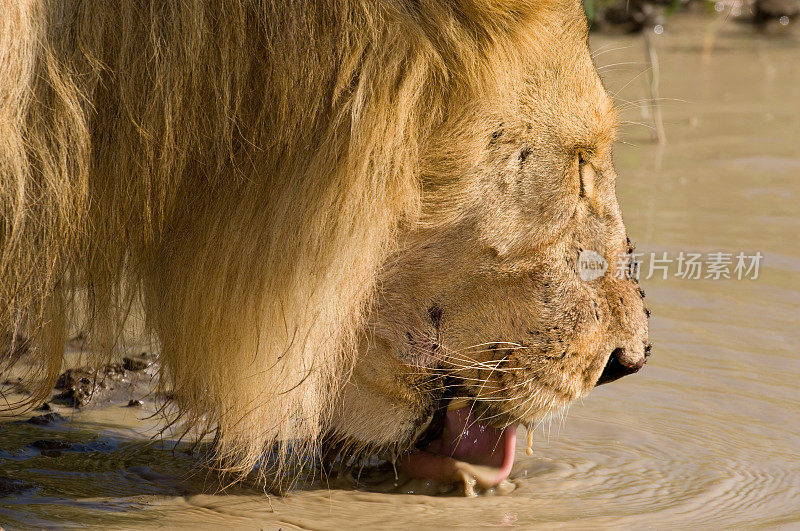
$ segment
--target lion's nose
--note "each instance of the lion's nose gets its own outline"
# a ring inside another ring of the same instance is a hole
[[[638,372],[644,366],[646,355],[644,352],[640,353],[623,348],[616,348],[611,354],[607,363],[596,385],[612,382],[624,376]]]

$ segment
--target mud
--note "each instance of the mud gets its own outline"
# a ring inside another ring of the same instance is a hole
[[[56,384],[56,393],[52,398],[53,402],[75,407],[84,407],[90,404],[96,405],[100,403],[113,404],[119,402],[125,397],[148,394],[152,391],[152,385],[158,366],[153,355],[147,353],[143,353],[135,357],[124,357],[121,363],[115,363],[104,365],[98,368],[87,366],[69,369],[61,374]],[[135,398],[126,400],[130,406],[142,401]]]

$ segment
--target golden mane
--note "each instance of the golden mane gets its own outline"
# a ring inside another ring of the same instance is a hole
[[[487,84],[498,84],[519,49],[531,46],[538,12],[559,3],[477,0],[290,2],[220,0],[116,2],[18,0],[4,2],[0,33],[0,332],[32,338],[39,364],[31,404],[46,396],[61,368],[67,330],[75,316],[89,316],[82,325],[99,353],[118,348],[120,333],[133,305],[142,305],[147,327],[161,345],[164,383],[170,386],[185,418],[202,429],[219,429],[218,453],[226,468],[243,473],[251,470],[268,444],[297,442],[315,444],[329,407],[352,364],[355,339],[373,290],[377,267],[392,249],[397,226],[417,219],[420,198],[419,153],[446,113]],[[11,342],[10,364],[22,346]]]

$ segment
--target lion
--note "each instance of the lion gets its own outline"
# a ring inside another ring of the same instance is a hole
[[[169,388],[183,420],[201,433],[216,432],[215,451],[223,469],[246,476],[270,452],[280,467],[312,455],[381,456],[411,476],[450,481],[471,474],[490,486],[505,480],[513,463],[516,425],[528,426],[590,392],[598,384],[640,370],[649,351],[643,293],[630,275],[582,280],[576,267],[580,252],[591,249],[613,265],[632,253],[616,197],[612,152],[616,123],[613,106],[588,52],[586,20],[579,0],[362,0],[275,2],[220,0],[115,2],[18,0],[4,2],[0,33],[0,328],[12,338],[5,363],[11,365],[25,348],[34,359],[29,405],[46,396],[60,371],[68,329],[78,326],[101,356],[115,352],[139,307],[144,329],[159,344],[162,387]]]

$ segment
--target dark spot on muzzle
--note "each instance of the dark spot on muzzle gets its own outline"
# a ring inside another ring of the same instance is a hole
[[[612,352],[606,365],[596,385],[600,385],[614,381],[624,376],[638,372],[645,365],[645,354],[635,353],[623,348],[617,348]]]
[[[439,327],[443,311],[437,304],[434,304],[428,308],[428,312],[431,322],[435,329]]]

